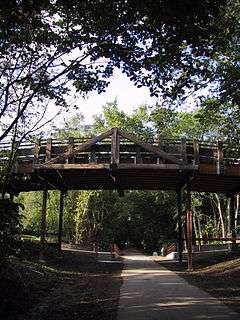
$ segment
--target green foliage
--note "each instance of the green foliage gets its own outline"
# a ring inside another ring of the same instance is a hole
[[[107,104],[103,108],[103,113],[97,116],[95,116],[93,124],[93,134],[97,134],[105,131],[114,127],[119,127],[125,132],[132,133],[136,135],[140,138],[149,140],[152,139],[153,135],[152,129],[150,128],[149,123],[150,118],[149,114],[148,107],[143,105],[138,108],[130,115],[128,115],[122,111],[120,111],[117,104],[117,100]]]
[[[23,203],[25,208],[24,213],[23,221],[22,222],[24,231],[25,230],[30,230],[35,232],[39,232],[40,228],[40,220],[41,222],[40,216],[42,204],[42,192],[39,191],[35,192],[31,192],[21,193],[17,200]]]
[[[196,112],[196,118],[198,122],[204,124],[205,128],[209,127],[209,136],[213,139],[217,140],[227,141],[229,145],[238,145],[240,137],[240,107],[239,105],[226,102],[227,103],[223,103],[218,99],[207,99],[204,103],[201,109]]]
[[[116,222],[117,217],[120,212],[120,209],[117,204],[118,197],[115,191],[81,191],[78,196],[77,202],[76,213],[75,222],[76,220],[76,240],[88,241],[97,243],[104,249],[109,249],[110,244],[113,243],[115,236],[115,231],[117,227]]]
[[[9,121],[4,127],[0,139],[5,138],[13,129],[16,124],[21,127],[21,133],[26,135],[26,131],[32,129],[32,121],[44,114],[47,100],[52,100],[54,104],[63,107],[68,107],[67,95],[70,91],[69,84],[73,84],[76,92],[85,95],[92,90],[104,91],[115,68],[120,68],[138,87],[145,86],[149,87],[151,96],[165,95],[165,102],[181,103],[175,98],[189,95],[189,89],[196,90],[218,80],[221,84],[220,95],[224,95],[226,86],[232,98],[236,103],[236,81],[227,81],[230,74],[232,80],[237,79],[238,75],[237,57],[233,58],[229,53],[229,43],[236,46],[238,34],[239,7],[233,1],[217,0],[213,2],[208,0],[160,1],[148,0],[144,2],[132,0],[122,1],[61,1],[45,1],[2,1],[0,5],[0,63],[1,79],[0,83],[1,109],[0,117],[7,117]]]
[[[0,260],[12,254],[16,253],[19,245],[19,242],[17,238],[19,236],[22,225],[21,224],[21,216],[19,208],[23,206],[19,203],[15,203],[8,199],[0,199],[0,217],[1,215],[0,224]]]
[[[119,198],[116,192],[112,191],[83,191],[79,193],[76,212],[76,224],[78,240],[96,242],[98,242],[102,248],[109,249],[109,245],[114,241],[120,246],[124,246],[126,243],[140,247],[144,247],[146,250],[151,251],[157,248],[160,237],[174,239],[175,237],[175,225],[173,217],[174,211],[174,204],[173,195],[164,193],[136,191],[127,192],[123,198]]]
[[[79,138],[83,136],[84,134],[82,128],[83,119],[84,119],[83,115],[79,113],[76,113],[75,115],[70,118],[64,123],[64,127],[59,129],[54,127],[52,129],[56,131],[55,136],[58,139],[67,139],[70,137]]]

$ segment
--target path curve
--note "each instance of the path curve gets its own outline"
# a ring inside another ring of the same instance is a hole
[[[202,290],[189,284],[175,273],[166,269],[153,261],[148,257],[136,251],[126,251],[124,254],[124,268],[122,274],[123,280],[123,284],[120,291],[120,296],[117,320],[202,320],[206,319],[227,320],[239,320],[239,315],[210,295]]]

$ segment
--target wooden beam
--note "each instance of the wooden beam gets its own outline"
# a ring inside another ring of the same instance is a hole
[[[73,152],[74,148],[74,139],[73,137],[69,137],[68,142],[67,152],[70,154]],[[74,163],[74,157],[69,157],[66,159],[66,163]]]
[[[95,151],[92,150],[90,153],[89,159],[89,163],[94,164],[98,163],[97,162],[97,159]]]
[[[179,263],[182,263],[183,247],[183,239],[182,235],[183,231],[182,226],[182,192],[180,191],[178,191],[177,196],[178,215],[178,255],[179,253],[178,259]]]
[[[52,146],[52,139],[50,138],[51,139],[47,139],[47,142],[45,152],[45,161],[49,161],[51,160]]]
[[[190,164],[191,165],[187,165],[169,164],[134,164],[128,163],[130,164],[122,163],[117,167],[120,169],[140,170],[144,169],[155,170],[175,170],[184,171],[182,170],[189,171],[194,171],[198,170],[198,166]]]
[[[46,240],[46,222],[47,208],[47,204],[48,192],[47,185],[45,185],[43,192],[42,205],[41,218],[41,222],[40,239],[40,260],[43,260],[44,258],[44,252]]]
[[[43,182],[45,183],[43,184],[46,184],[50,186],[54,189],[59,189],[59,186],[58,186],[54,184],[48,180],[47,181],[46,177],[44,177],[38,174],[37,177],[39,179]]]
[[[192,189],[190,188],[191,186],[191,182],[195,177],[194,172],[190,173],[189,171],[187,174],[183,174],[182,180],[180,185],[178,186],[177,191],[181,191],[182,192],[187,188]],[[197,165],[193,166],[195,165],[192,166],[197,168],[196,171],[198,170],[198,166]]]
[[[59,220],[58,237],[58,248],[59,254],[61,253],[62,237],[63,218],[64,201],[64,194],[65,194],[63,190],[60,191],[59,209]]]
[[[58,171],[60,170],[56,170],[57,173],[60,178],[60,179],[62,183],[62,185],[60,189],[65,188],[63,189],[67,189],[67,185],[63,177],[63,175]]]
[[[34,151],[33,149],[34,154],[34,158],[33,163],[36,164],[39,162],[39,157],[40,145],[40,141],[36,142],[35,141],[34,147]]]
[[[82,144],[75,148],[70,152],[68,151],[59,156],[56,157],[56,158],[49,160],[51,161],[46,161],[43,165],[55,163],[60,160],[63,159],[65,159],[73,156],[81,152],[87,151],[94,145],[98,142],[99,142],[108,137],[112,134],[112,129],[98,136],[91,139],[87,142]]]
[[[135,160],[136,164],[142,164],[143,162],[141,154],[141,150],[140,146],[136,146],[136,155]]]
[[[112,134],[111,151],[111,164],[117,166],[119,164],[120,158],[120,153],[119,155],[120,149],[120,141],[118,133],[118,129],[117,128],[113,128],[112,130]]]
[[[183,161],[182,161],[174,156],[171,155],[161,150],[157,147],[146,142],[141,141],[137,139],[137,138],[133,136],[123,132],[120,130],[118,130],[119,134],[124,138],[133,142],[137,145],[143,148],[149,152],[153,153],[175,164],[183,164]]]
[[[193,142],[193,163],[196,165],[200,164],[199,163],[199,144],[198,140],[194,139]]]
[[[110,168],[110,164],[94,164],[96,163],[80,164],[75,163],[73,164],[50,164],[36,165],[34,166],[34,170],[38,171],[38,170],[42,171],[40,170],[85,170],[87,169],[92,170],[90,169],[95,170],[108,169]]]
[[[192,248],[192,241],[193,233],[192,235],[193,229],[193,221],[191,205],[191,193],[189,187],[187,190],[187,211],[186,215],[187,229],[187,242],[188,260],[188,271],[192,271],[193,269],[193,262],[192,257],[193,259]]]

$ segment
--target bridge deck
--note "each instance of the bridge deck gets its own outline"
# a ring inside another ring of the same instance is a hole
[[[236,148],[231,148],[221,143],[215,144],[204,142],[192,141],[183,139],[179,140],[172,140],[154,141],[147,143],[125,133],[115,128],[93,139],[87,138],[75,139],[71,138],[67,141],[61,141],[52,139],[44,140],[36,144],[25,143],[18,148],[16,162],[8,182],[8,192],[16,192],[38,190],[42,190],[47,182],[49,189],[138,189],[161,190],[180,190],[187,182],[193,191],[219,192],[231,194],[240,191],[240,150]],[[7,151],[11,147],[7,144],[0,144],[0,151],[1,156],[0,163],[4,163],[7,159]]]

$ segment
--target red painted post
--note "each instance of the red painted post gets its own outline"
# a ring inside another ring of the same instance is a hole
[[[188,271],[192,271],[193,269],[192,251],[192,212],[193,211],[189,210],[187,212],[187,242],[188,260]]]

